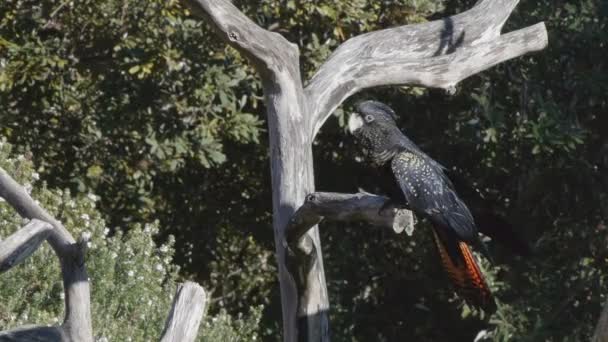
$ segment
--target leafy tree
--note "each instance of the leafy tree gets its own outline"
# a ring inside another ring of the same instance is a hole
[[[272,302],[262,321],[264,334],[275,336],[279,316],[271,250],[269,176],[259,84],[237,56],[175,2],[106,0],[65,3],[6,0],[0,6],[0,131],[23,152],[31,148],[39,175],[53,187],[69,187],[73,194],[97,193],[101,199],[97,204],[112,231],[159,219],[161,240],[175,233],[178,263],[214,288],[215,304],[234,313],[251,304]],[[605,297],[608,165],[607,68],[608,4],[601,0],[522,1],[505,29],[544,19],[551,37],[548,51],[504,64],[460,84],[456,95],[418,88],[382,88],[363,94],[391,104],[400,114],[400,126],[428,153],[452,170],[452,177],[466,180],[483,194],[483,203],[507,218],[536,250],[530,258],[513,257],[509,251],[491,242],[497,265],[485,265],[502,306],[494,317],[482,317],[467,310],[454,296],[438,267],[424,223],[418,225],[412,239],[362,227],[324,227],[322,239],[332,308],[332,329],[335,340],[472,340],[480,330],[492,331],[494,341],[529,340],[587,340]],[[236,1],[249,17],[300,45],[305,75],[309,75],[340,42],[359,33],[400,24],[431,20],[467,9],[476,1],[289,1]],[[324,127],[314,146],[318,190],[353,192],[362,184],[356,152],[343,129],[348,103]],[[466,196],[467,204],[478,200]]]

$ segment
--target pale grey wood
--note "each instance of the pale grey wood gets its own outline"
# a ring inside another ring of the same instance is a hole
[[[49,223],[34,219],[21,229],[11,235],[5,240],[0,242],[0,273],[4,272],[23,261],[37,249],[41,243],[45,241],[53,228]]]
[[[412,85],[442,88],[450,88],[462,80],[504,61],[535,51],[543,49],[549,44],[544,22],[503,35],[500,34],[502,27],[519,0],[482,0],[470,10],[454,16],[426,23],[402,26],[372,32],[354,37],[339,46],[314,75],[305,89],[307,98],[311,104],[310,112],[313,117],[312,123],[312,133],[314,137],[329,115],[349,96],[363,89],[383,85]]]
[[[263,29],[250,20],[227,0],[187,0],[186,3],[193,9],[194,13],[200,14],[223,39],[242,53],[253,63],[262,78],[266,104],[269,133],[273,203],[273,225],[275,236],[276,255],[278,262],[283,320],[283,335],[285,341],[296,341],[298,335],[305,336],[308,341],[329,341],[329,326],[327,313],[329,306],[321,253],[315,255],[314,270],[305,281],[309,296],[298,304],[297,288],[283,261],[285,257],[284,232],[290,217],[304,201],[306,194],[314,192],[314,179],[312,153],[312,138],[306,127],[310,127],[309,104],[305,99],[299,64],[299,48],[280,35]],[[321,251],[318,231],[315,226],[308,233],[318,250]],[[300,312],[300,323],[298,328],[297,312]]]
[[[599,318],[591,342],[608,342],[608,301],[604,306]]]
[[[176,294],[166,322],[165,327],[160,342],[192,342],[196,339],[200,323],[204,315],[207,302],[207,297],[203,288],[199,285],[193,282],[188,281],[177,286]]]
[[[50,223],[53,227],[47,239],[60,261],[65,295],[65,317],[61,329],[69,341],[93,342],[93,337],[90,310],[90,293],[88,277],[84,263],[84,255],[83,244],[78,244],[65,227],[38,204],[31,197],[4,169],[0,168],[0,197],[4,198],[21,216],[30,219],[36,219]]]
[[[311,222],[317,223],[321,220],[348,222],[355,222],[362,221],[377,226],[390,228],[398,233],[411,228],[413,221],[413,213],[406,209],[396,207],[390,203],[388,197],[365,193],[348,194],[327,192],[315,192],[307,196],[305,202],[291,218],[287,231],[287,240],[290,247],[296,246],[292,243],[298,241],[306,230],[312,227]]]
[[[315,293],[307,287],[307,279],[317,272],[315,268],[318,250],[310,238],[306,233],[323,220],[346,222],[354,222],[359,221],[391,229],[398,233],[406,230],[412,232],[414,223],[413,213],[407,209],[394,207],[387,197],[365,193],[347,194],[324,192],[315,192],[307,196],[305,202],[292,216],[286,229],[286,242],[288,247],[285,262],[290,273],[294,278],[298,292],[298,300],[306,302]],[[298,306],[298,312],[299,320],[307,316],[304,307]]]
[[[0,332],[0,342],[49,342],[70,341],[61,327],[53,326],[50,327],[46,326],[42,326],[27,325],[18,328]]]
[[[202,16],[220,36],[249,59],[261,76],[265,95],[269,132],[273,203],[273,224],[279,273],[283,314],[283,335],[285,341],[329,341],[328,302],[318,230],[315,225],[319,220],[311,219],[306,225],[306,235],[301,235],[299,247],[292,252],[301,254],[296,258],[290,258],[285,252],[287,244],[285,234],[290,218],[304,202],[306,194],[314,192],[312,142],[316,134],[332,111],[349,96],[362,89],[379,85],[404,84],[449,88],[464,78],[511,58],[546,47],[547,41],[546,29],[542,23],[501,36],[501,29],[518,0],[481,0],[471,10],[439,21],[372,32],[352,38],[340,46],[321,67],[304,89],[301,78],[298,47],[280,35],[263,29],[249,19],[227,0],[183,0],[198,14]],[[393,227],[397,231],[412,224],[402,223]],[[412,215],[405,215],[395,221],[406,220],[413,221]],[[287,265],[286,261],[300,263],[300,265]]]

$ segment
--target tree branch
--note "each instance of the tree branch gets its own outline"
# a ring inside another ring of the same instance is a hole
[[[0,242],[0,273],[8,270],[19,263],[24,260],[38,248],[42,242],[44,242],[51,232],[53,228],[50,224],[39,220],[33,220],[24,227],[20,229],[5,240]]]
[[[225,41],[245,55],[255,65],[257,70],[266,76],[269,72],[275,74],[287,69],[291,75],[299,75],[299,49],[296,45],[288,41],[280,34],[263,29],[248,18],[229,1],[225,0],[183,0],[195,14],[204,18]]]
[[[63,333],[70,340],[75,341],[92,342],[93,340],[90,311],[90,294],[88,277],[84,263],[84,244],[76,241],[63,225],[37,204],[21,186],[7,174],[4,169],[0,168],[0,197],[4,198],[21,216],[30,219],[36,219],[50,223],[53,227],[49,234],[48,241],[59,259],[61,266],[65,296],[65,317],[61,329]]]
[[[384,207],[389,199],[387,197],[366,193],[348,194],[325,192],[315,192],[307,196],[305,202],[292,217],[286,231],[286,239],[289,247],[294,250],[301,238],[310,228],[324,219],[329,221],[352,222],[363,221],[376,226],[392,228],[396,233],[413,229],[413,214],[409,210],[398,208],[391,204]]]
[[[207,301],[206,293],[201,286],[193,282],[188,281],[178,285],[175,297],[162,333],[161,342],[194,342],[197,336],[199,326],[204,314]]]
[[[49,342],[70,341],[65,334],[61,327],[47,326],[26,325],[15,329],[0,332],[0,341],[7,342]]]
[[[392,228],[397,233],[407,230],[409,235],[413,229],[413,215],[411,211],[386,204],[389,199],[385,197],[366,193],[348,194],[321,192],[315,192],[307,196],[305,202],[293,215],[286,228],[286,244],[289,251],[286,255],[286,264],[295,281],[299,296],[298,300],[306,302],[310,294],[306,285],[310,276],[315,274],[314,269],[317,265],[316,249],[311,238],[305,233],[324,219],[332,221],[348,222],[363,221],[373,225]],[[298,311],[299,329],[314,330],[304,325],[308,322],[305,318],[306,313],[302,311],[302,306],[298,305]]]
[[[533,51],[537,51],[546,47],[548,40],[545,25],[541,23],[500,36],[500,30],[519,0],[483,0],[470,10],[451,17],[422,24],[409,25],[367,33],[350,39],[338,47],[312,78],[305,89],[306,95],[311,104],[312,125],[311,130],[314,137],[329,115],[349,96],[363,89],[381,85],[414,85],[430,87],[449,88],[464,79],[497,64]]]

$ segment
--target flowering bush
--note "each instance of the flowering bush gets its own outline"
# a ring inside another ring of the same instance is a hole
[[[173,237],[160,247],[152,240],[158,232],[158,223],[120,227],[108,227],[94,205],[98,199],[96,195],[76,196],[65,190],[49,189],[45,183],[40,182],[28,155],[11,156],[11,146],[0,139],[0,165],[31,193],[32,197],[63,223],[74,237],[85,235],[89,239],[86,261],[91,287],[93,328],[97,341],[139,341],[158,340],[175,291],[179,268],[173,264]],[[63,318],[63,292],[58,261],[49,245],[44,243],[33,255],[20,265],[0,276],[0,329],[3,330],[26,324],[58,324]],[[253,308],[248,317],[235,319],[222,312],[215,317],[211,317],[200,326],[204,329],[204,336],[199,336],[205,341],[249,341],[256,338],[256,331],[261,313],[261,308]],[[26,223],[7,203],[0,199],[0,239],[5,238]]]

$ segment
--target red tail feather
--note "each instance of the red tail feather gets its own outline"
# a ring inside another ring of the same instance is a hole
[[[457,293],[469,304],[490,312],[495,310],[495,304],[490,290],[469,248],[466,243],[461,241],[457,242],[459,248],[457,248],[461,262],[457,264],[454,263],[449,254],[447,248],[437,234],[433,228],[434,238],[440,256],[441,262],[449,277],[456,288]]]

